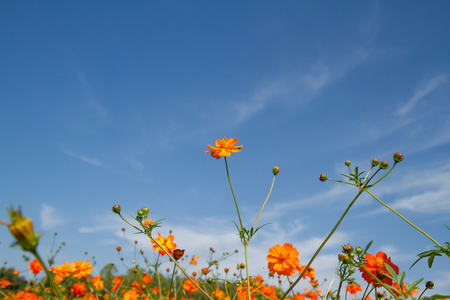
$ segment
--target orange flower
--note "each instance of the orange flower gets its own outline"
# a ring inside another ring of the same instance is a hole
[[[74,283],[71,289],[70,288],[71,293],[75,296],[81,296],[85,294],[85,291],[87,288],[84,283],[80,282],[81,283]]]
[[[151,281],[152,280],[150,275],[148,273],[144,273],[142,276],[142,280],[145,285],[149,284]]]
[[[229,300],[230,298],[229,296],[228,298],[222,290],[219,290],[221,289],[217,287],[216,286],[215,291],[212,292],[211,295],[216,297],[219,300]]]
[[[56,265],[55,267],[52,267],[49,269],[55,273],[54,279],[56,283],[60,283],[63,279],[71,275],[71,270],[72,270],[70,266],[66,261],[64,264],[60,266]]]
[[[402,295],[402,291],[400,290],[399,286],[395,281],[392,286],[396,288],[397,290],[396,292],[394,288],[393,291],[397,296],[401,296]],[[406,296],[408,297],[412,297],[414,293],[415,294],[418,294],[419,292],[415,289],[414,289]],[[407,293],[406,292],[406,287],[404,283],[402,285],[403,294]]]
[[[197,260],[200,256],[201,255],[194,256],[196,255],[193,255],[190,262],[188,263],[190,264],[197,265],[197,263],[196,258]]]
[[[43,267],[40,262],[36,259],[35,259],[29,263],[30,271],[35,275],[39,273],[43,270]]]
[[[137,281],[133,281],[132,285],[132,289],[138,292],[142,292],[143,289],[142,284],[141,282]]]
[[[114,278],[112,284],[113,282],[113,287],[111,289],[112,292],[115,292],[122,282],[122,276],[120,276],[122,275],[118,276]]]
[[[238,299],[239,300],[247,300],[248,298],[248,294],[247,289],[241,286],[240,286],[236,288]],[[250,297],[251,299],[255,299],[255,295],[252,292],[252,287],[250,290]]]
[[[350,285],[346,287],[347,292],[349,292],[349,293],[354,295],[355,294],[357,293],[355,292],[362,291],[362,288],[358,285],[354,283],[350,284]]]
[[[189,280],[187,278],[183,285],[183,289],[188,293],[192,293],[196,291],[197,289],[197,287]],[[191,277],[192,280],[198,284],[199,284],[196,278]]]
[[[167,236],[169,237],[162,237],[160,233],[158,233],[158,235],[159,237],[155,239],[168,253],[172,255],[172,250],[174,250],[176,249],[176,245],[174,242],[173,244],[174,236],[172,235]],[[152,240],[151,242],[156,245],[153,245],[153,250],[155,251],[159,250],[159,253],[163,256],[165,255],[164,251],[157,245]]]
[[[8,280],[4,279],[0,279],[0,287],[3,289],[10,285],[12,283]]]
[[[206,146],[211,150],[209,151],[205,151],[205,153],[211,153],[211,156],[216,158],[217,159],[218,159],[223,156],[229,156],[233,152],[238,152],[242,151],[237,149],[242,149],[243,145],[239,146],[233,146],[237,143],[238,139],[236,138],[228,138],[228,139],[224,137],[223,139],[217,140],[215,142],[215,147],[208,145]]]
[[[137,291],[133,290],[128,290],[130,291],[127,291],[124,295],[123,299],[126,300],[138,300],[139,298],[139,293]]]
[[[399,269],[396,265],[392,263],[390,258],[383,252],[378,252],[375,257],[371,254],[365,254],[365,260],[368,262],[363,263],[364,267],[371,273],[374,275],[384,283],[388,285],[392,285],[392,280],[388,277],[384,275],[389,273],[388,272],[385,267],[385,263],[392,267],[394,271],[398,274],[399,273]],[[366,282],[375,284],[376,280],[373,278],[360,267],[360,271],[362,272],[362,276]],[[376,284],[377,287],[381,286],[380,284]]]
[[[92,271],[92,265],[90,265],[90,261],[88,259],[86,262],[78,261],[70,263],[70,266],[73,267],[71,270],[73,277],[79,279],[83,277],[87,278],[90,274]]]
[[[39,241],[41,234],[37,234],[34,232],[33,223],[30,219],[22,216],[21,209],[15,210],[11,207],[8,212],[11,220],[11,224],[2,221],[1,225],[7,225],[11,233],[16,239],[16,244],[21,246],[24,251],[35,251]]]
[[[204,275],[206,275],[211,271],[207,268],[202,268],[201,271]]]
[[[316,291],[309,291],[308,293],[304,294],[304,296],[311,299],[312,300],[316,300],[318,299],[318,295],[317,292],[321,292],[319,289],[316,293]]]
[[[303,279],[305,279],[307,277],[311,278],[315,278],[316,274],[314,270],[314,268],[310,267],[309,267],[305,273],[304,272]],[[307,265],[302,265],[304,266],[301,266],[297,268],[300,274],[302,273],[306,266]]]
[[[296,248],[295,248],[290,244],[286,243],[282,246],[278,244],[269,249],[267,258],[268,262],[268,268],[270,272],[274,273],[278,273],[278,275],[283,275],[292,276],[295,272],[296,268],[298,268],[300,261],[298,257],[299,253]]]
[[[98,290],[99,290],[103,289],[104,285],[104,283],[102,279],[102,277],[101,275],[97,275],[97,276],[92,277],[91,282],[94,287]]]
[[[148,219],[150,220],[144,220],[142,221],[142,225],[145,226],[154,224],[154,223],[152,219]]]

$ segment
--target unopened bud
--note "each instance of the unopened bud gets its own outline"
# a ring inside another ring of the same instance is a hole
[[[387,169],[389,165],[390,164],[386,161],[382,161],[380,164],[380,168],[383,169]]]
[[[138,210],[140,211],[137,211],[137,216],[141,217],[144,216],[144,212],[142,210]]]
[[[175,249],[173,252],[173,256],[175,260],[178,260],[183,257],[185,250],[183,249]]]
[[[349,244],[344,246],[343,247],[343,251],[349,253],[353,250],[352,246]]]
[[[393,157],[395,162],[401,162],[403,159],[404,158],[402,154],[400,153],[395,153]]]
[[[320,181],[325,182],[327,180],[327,176],[323,174],[322,173],[319,177],[319,179]]]
[[[347,160],[346,162],[345,160],[345,166],[350,166],[351,165],[351,161]]]
[[[428,289],[432,289],[434,286],[434,282],[432,281],[427,281],[425,284],[426,288]]]
[[[117,204],[113,206],[112,211],[117,214],[119,214],[121,212],[121,208],[119,204],[118,206]]]
[[[149,211],[149,209],[145,207],[140,210],[145,214],[147,214]]]
[[[357,247],[355,250],[355,251],[357,254],[361,254],[363,250],[361,249],[363,248]]]
[[[377,291],[376,298],[379,299],[380,299],[384,297],[384,292],[379,291],[378,293]]]
[[[379,161],[379,160],[375,158],[376,159],[372,159],[371,162],[372,166],[376,167],[377,166],[378,166],[380,162]]]
[[[276,175],[279,173],[280,169],[278,166],[274,166],[273,169],[273,174]]]

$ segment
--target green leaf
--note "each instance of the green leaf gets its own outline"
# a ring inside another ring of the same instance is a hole
[[[384,265],[387,270],[392,277],[395,282],[399,283],[399,281],[396,273],[392,267],[386,263],[384,263]]]
[[[371,246],[373,242],[373,240],[371,240],[367,245],[364,250],[363,254],[366,254]]]

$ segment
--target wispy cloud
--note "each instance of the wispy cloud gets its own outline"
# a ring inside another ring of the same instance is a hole
[[[109,168],[106,164],[102,163],[101,161],[96,158],[89,157],[82,155],[79,154],[71,150],[65,149],[64,148],[60,150],[67,155],[71,156],[91,165],[96,167]]]
[[[49,205],[43,203],[42,208],[40,214],[40,218],[43,230],[47,230],[54,229],[58,226],[64,223],[64,220],[56,210],[55,208]]]
[[[442,74],[432,78],[420,86],[409,100],[397,110],[396,115],[405,115],[412,110],[417,103],[441,85],[446,82],[447,78],[447,74]]]
[[[450,162],[446,162],[439,166],[431,166],[427,169],[422,168],[418,170],[408,171],[408,174],[400,179],[382,187],[377,191],[382,195],[397,194],[402,196],[396,198],[390,206],[397,210],[407,210],[429,214],[438,213],[450,212],[450,207],[448,204],[450,197],[450,187],[447,182],[450,182]],[[373,211],[375,213],[386,212],[385,208]]]
[[[101,121],[105,121],[108,116],[108,112],[106,110],[101,104],[99,100],[95,97],[91,87],[85,76],[83,72],[79,71],[78,70],[77,75],[85,93],[86,93],[89,107],[93,110],[96,115]]]

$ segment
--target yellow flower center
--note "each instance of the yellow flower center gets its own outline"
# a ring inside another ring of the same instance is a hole
[[[282,249],[279,255],[282,260],[283,258],[283,260],[288,258],[288,253],[283,249]]]
[[[378,268],[384,268],[384,259],[382,258],[377,257],[379,258],[375,258],[375,263],[377,267]]]

